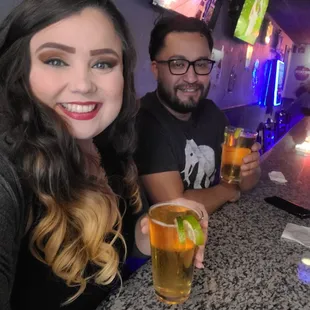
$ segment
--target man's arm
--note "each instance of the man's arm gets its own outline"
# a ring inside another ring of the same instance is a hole
[[[153,203],[163,202],[178,198],[186,198],[203,204],[207,212],[211,214],[221,206],[228,201],[233,201],[239,199],[239,193],[237,186],[221,183],[213,187],[204,189],[196,189],[184,190],[183,183],[179,171],[169,171],[167,172],[163,172],[145,175],[141,176],[141,179],[150,200]]]

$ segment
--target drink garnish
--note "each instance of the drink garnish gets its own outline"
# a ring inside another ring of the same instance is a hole
[[[235,132],[234,133],[234,138],[237,139],[239,138],[241,133],[242,133],[243,129],[241,128],[236,128]]]
[[[182,244],[184,244],[186,240],[185,228],[184,227],[183,219],[181,216],[177,216],[174,221],[176,226],[179,242]]]
[[[185,227],[186,236],[191,240],[192,240],[195,245],[199,246],[204,244],[204,234],[200,224],[198,220],[192,215],[185,215],[183,219],[184,229]]]
[[[186,240],[186,237],[192,241],[195,245],[199,246],[204,244],[204,234],[199,222],[193,215],[188,215],[184,216],[180,216],[175,219],[175,223],[176,225],[179,242],[183,244]]]

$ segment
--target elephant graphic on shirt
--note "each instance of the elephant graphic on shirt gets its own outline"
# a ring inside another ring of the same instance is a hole
[[[196,174],[193,186],[194,189],[208,188],[214,179],[215,173],[215,155],[214,150],[210,147],[206,145],[197,145],[193,139],[186,141],[185,152],[185,169],[180,173],[184,173],[184,181],[187,183],[188,187],[191,187],[191,183],[190,178],[194,171],[197,166],[197,174]],[[204,185],[202,183],[204,179]]]

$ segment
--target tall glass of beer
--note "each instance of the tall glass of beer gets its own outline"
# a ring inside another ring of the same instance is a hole
[[[193,215],[198,222],[203,216],[192,209],[182,205],[169,203],[163,203],[152,206],[149,211],[150,227],[150,237],[152,261],[152,270],[155,293],[159,300],[168,304],[178,304],[187,300],[190,294],[193,275],[193,262],[197,247],[192,240],[188,238],[180,243],[175,218]]]
[[[255,142],[257,136],[257,132],[252,131],[242,128],[238,128],[230,126],[225,127],[224,141],[222,150],[221,173],[221,179],[229,183],[236,184],[240,183],[241,168],[240,168],[243,162],[243,158],[247,155],[251,153],[251,148]]]

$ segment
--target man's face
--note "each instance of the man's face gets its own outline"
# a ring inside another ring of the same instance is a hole
[[[160,97],[168,107],[177,112],[182,113],[188,113],[192,111],[197,107],[199,102],[207,96],[210,85],[210,75],[197,75],[194,70],[193,66],[190,66],[187,72],[182,75],[173,75],[170,71],[167,63],[159,63],[153,60],[152,65],[152,70],[158,83],[158,93]],[[207,58],[210,59],[211,55],[207,39],[199,33],[180,32],[172,32],[166,36],[163,48],[161,50],[156,57],[156,61],[178,59],[185,59],[189,61],[195,61],[199,59]]]

